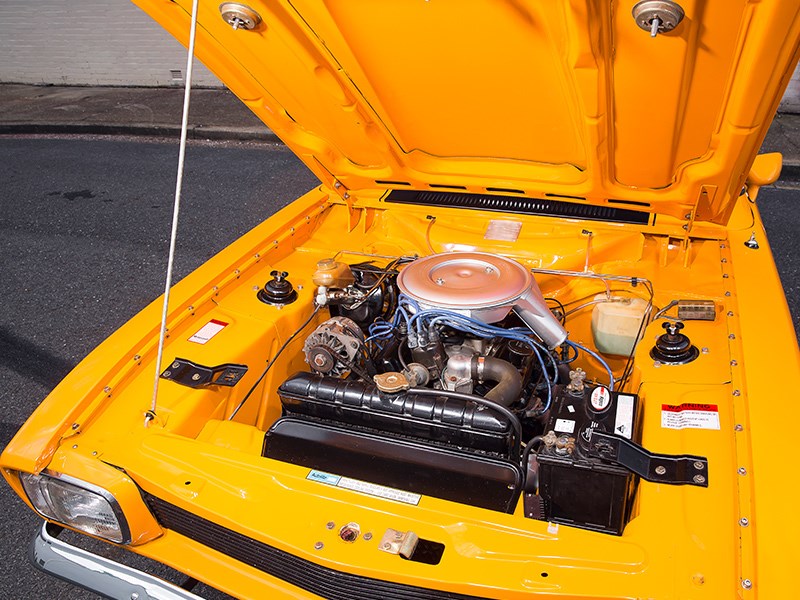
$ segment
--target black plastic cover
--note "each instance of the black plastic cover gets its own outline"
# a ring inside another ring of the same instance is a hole
[[[278,419],[265,436],[263,456],[331,473],[416,493],[498,511],[513,512],[521,487],[522,475],[521,468],[516,464],[496,458],[449,450],[409,440],[397,439],[294,418]]]

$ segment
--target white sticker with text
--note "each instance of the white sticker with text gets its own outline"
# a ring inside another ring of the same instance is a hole
[[[718,406],[713,404],[687,403],[679,405],[662,404],[661,423],[662,428],[675,429],[709,429],[720,430],[720,423]]]
[[[200,344],[205,344],[226,327],[228,323],[214,319],[212,319],[202,327],[193,335],[189,339],[188,341]]]

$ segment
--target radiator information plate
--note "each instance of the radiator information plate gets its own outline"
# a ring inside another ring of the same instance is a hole
[[[382,498],[414,505],[418,505],[422,495],[380,485],[315,470],[313,470],[308,474],[307,479],[325,484]]]

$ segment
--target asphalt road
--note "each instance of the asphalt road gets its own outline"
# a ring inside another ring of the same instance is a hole
[[[4,447],[24,420],[53,387],[90,350],[162,291],[171,215],[177,153],[176,142],[130,140],[119,138],[0,138],[0,271],[4,294],[0,307],[0,448]],[[189,146],[175,276],[181,277],[289,201],[316,185],[316,180],[295,157],[281,146],[213,143]],[[95,597],[35,571],[24,558],[28,541],[40,521],[0,482],[0,555],[5,559],[0,574],[0,598],[35,599],[63,598],[78,599]],[[800,238],[800,187],[791,182],[763,190],[759,200],[775,255],[793,311],[796,329],[800,323]]]

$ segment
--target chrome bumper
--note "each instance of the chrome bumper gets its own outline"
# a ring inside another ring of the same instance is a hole
[[[156,577],[78,548],[57,539],[48,529],[57,527],[45,522],[32,541],[29,552],[29,558],[35,567],[49,574],[109,598],[123,600],[203,600],[198,596]]]

